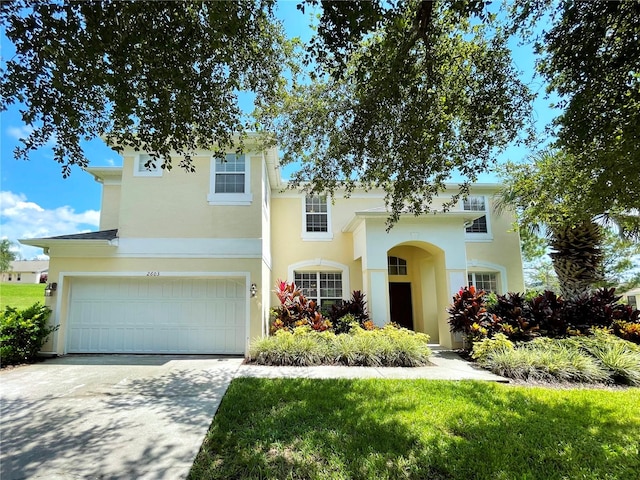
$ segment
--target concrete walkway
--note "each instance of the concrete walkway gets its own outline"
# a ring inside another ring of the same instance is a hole
[[[244,359],[200,356],[121,355],[69,356],[0,371],[0,480],[34,479],[65,480],[80,479],[178,479],[186,477],[231,379],[238,377],[343,378],[417,378],[459,380],[463,379],[501,381],[505,379],[475,368],[452,352],[434,351],[433,366],[414,368],[319,367],[270,367],[242,364]]]

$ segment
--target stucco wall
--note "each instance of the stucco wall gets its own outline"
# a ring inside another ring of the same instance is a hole
[[[100,230],[106,230],[117,229],[119,226],[120,204],[121,186],[113,184],[103,184],[102,191],[102,199],[100,215]]]
[[[251,161],[250,180],[250,188],[254,198],[250,206],[209,205],[207,197],[210,192],[211,168],[211,156],[203,154],[194,157],[193,162],[196,169],[194,173],[187,172],[177,165],[170,171],[164,170],[161,177],[147,176],[133,176],[135,154],[129,152],[124,154],[119,223],[120,237],[159,238],[261,238],[261,192],[262,154],[247,152],[247,159]]]

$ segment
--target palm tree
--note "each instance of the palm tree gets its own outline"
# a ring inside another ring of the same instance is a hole
[[[591,195],[594,181],[590,172],[581,169],[570,155],[557,151],[547,150],[532,158],[530,162],[518,164],[507,163],[500,172],[505,184],[497,195],[495,204],[498,211],[508,208],[515,209],[520,228],[532,233],[545,235],[555,271],[560,283],[561,292],[566,298],[570,298],[594,287],[603,277],[603,255],[601,248],[604,238],[603,229],[615,225],[620,234],[638,239],[640,231],[640,217],[638,213],[619,210],[615,205],[599,205],[586,200]]]

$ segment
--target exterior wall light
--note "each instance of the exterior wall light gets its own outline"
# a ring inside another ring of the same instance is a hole
[[[256,297],[257,293],[257,285],[254,283],[252,283],[250,289],[250,293],[252,298]]]
[[[45,288],[44,292],[44,296],[47,297],[51,297],[57,289],[57,283],[49,283]]]

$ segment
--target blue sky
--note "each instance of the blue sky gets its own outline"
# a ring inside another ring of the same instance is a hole
[[[54,162],[51,148],[43,148],[31,154],[28,161],[13,159],[13,150],[19,143],[19,139],[28,134],[29,128],[22,123],[19,112],[19,106],[15,105],[8,110],[0,113],[0,238],[8,238],[14,242],[18,239],[84,232],[98,229],[101,187],[90,175],[75,166],[69,178],[63,180],[60,165]],[[556,113],[549,108],[550,100],[544,98],[544,86],[541,79],[533,77],[534,58],[530,47],[520,47],[515,40],[512,44],[515,64],[522,73],[522,78],[538,96],[533,113],[537,130],[541,133]],[[308,26],[310,22],[310,13],[303,14],[296,9],[297,0],[280,2],[276,14],[283,21],[288,36],[298,36],[307,41],[312,33]],[[122,164],[122,158],[99,138],[83,144],[91,166],[118,166]],[[0,35],[0,54],[4,62],[14,54],[13,46],[4,36]],[[520,160],[527,155],[527,151],[520,147],[512,147],[500,159]],[[42,255],[42,249],[20,246],[20,254],[25,260]],[[487,174],[482,176],[481,181],[496,181],[495,175]],[[243,103],[251,104],[246,98]]]

